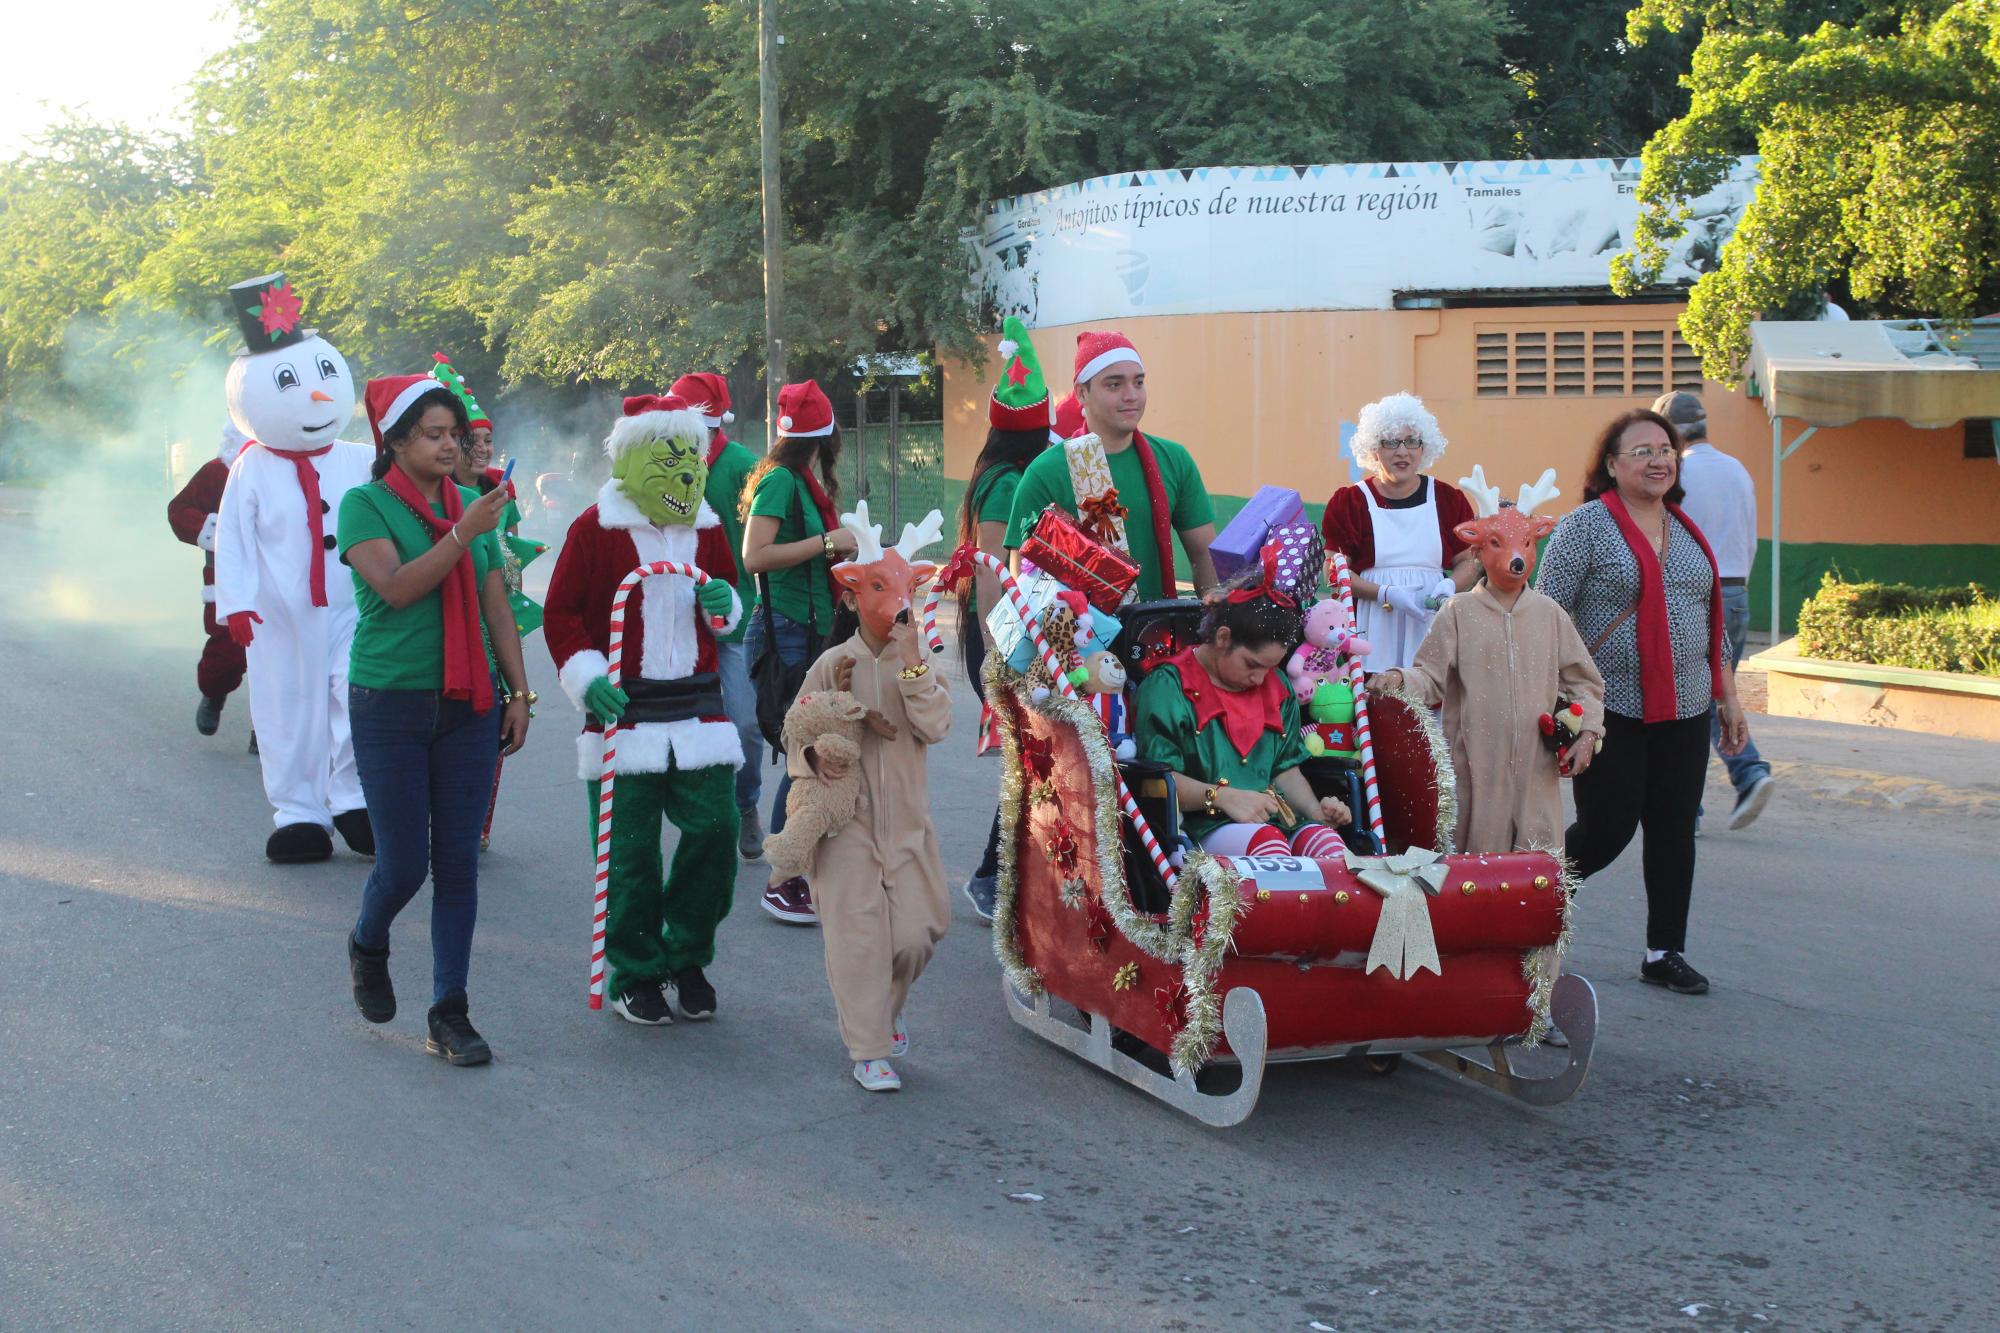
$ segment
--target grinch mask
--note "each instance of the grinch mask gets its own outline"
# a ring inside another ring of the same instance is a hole
[[[708,474],[702,440],[672,436],[632,443],[613,459],[612,474],[624,496],[655,526],[693,525],[699,510]]]

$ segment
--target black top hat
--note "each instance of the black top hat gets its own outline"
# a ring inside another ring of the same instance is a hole
[[[301,301],[283,273],[272,273],[233,285],[228,289],[248,351],[254,353],[285,347],[303,341],[304,335]]]

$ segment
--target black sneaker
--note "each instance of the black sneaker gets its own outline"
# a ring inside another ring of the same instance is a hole
[[[211,737],[217,733],[225,700],[221,698],[202,696],[195,715],[195,725],[199,734]]]
[[[1689,965],[1678,951],[1666,951],[1660,960],[1642,962],[1641,979],[1648,983],[1667,987],[1670,991],[1681,994],[1706,994],[1709,989],[1709,980]]]
[[[371,949],[361,945],[351,933],[347,943],[354,1000],[362,1016],[372,1023],[387,1023],[396,1016],[397,1006],[388,968],[389,948]]]
[[[670,981],[678,997],[681,1018],[692,1021],[702,1021],[713,1017],[717,1006],[716,991],[706,978],[701,968],[691,966],[674,973]]]
[[[641,1025],[654,1026],[670,1025],[673,1021],[672,1008],[660,983],[642,983],[614,997],[612,1007],[615,1013],[626,1021]]]
[[[335,828],[352,851],[362,857],[374,857],[376,849],[371,822],[366,808],[362,807],[336,814],[331,818]]]
[[[466,996],[461,992],[449,995],[429,1010],[426,1052],[441,1056],[454,1066],[482,1065],[491,1061],[492,1053],[487,1041],[470,1025]]]

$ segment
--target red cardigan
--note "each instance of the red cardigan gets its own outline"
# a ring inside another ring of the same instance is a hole
[[[1321,527],[1327,552],[1344,552],[1354,573],[1363,574],[1375,564],[1375,544],[1372,515],[1360,487],[1367,484],[1374,492],[1378,505],[1384,498],[1372,479],[1335,490],[1326,505]],[[1448,567],[1467,546],[1453,531],[1459,524],[1473,521],[1475,514],[1462,491],[1434,477],[1429,479],[1442,537],[1443,567]]]

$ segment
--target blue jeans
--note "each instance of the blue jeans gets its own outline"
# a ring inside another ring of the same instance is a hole
[[[755,810],[760,802],[765,754],[765,747],[757,721],[755,690],[749,675],[746,642],[739,641],[734,643],[718,642],[716,646],[725,712],[736,727],[745,757],[735,776],[734,785],[736,804],[739,811]]]
[[[771,615],[771,628],[775,636],[775,646],[781,660],[790,667],[805,662],[810,645],[808,628],[773,611]],[[772,641],[766,634],[765,615],[761,606],[753,615],[742,646],[746,664],[755,664]],[[782,831],[786,821],[786,807],[791,781],[788,771],[780,780],[774,795],[772,812],[768,824],[769,832],[774,835]]]
[[[365,885],[353,938],[369,949],[387,948],[391,923],[421,888],[428,873],[432,881],[433,1003],[466,990],[476,913],[480,832],[497,763],[502,710],[498,702],[481,716],[466,701],[444,699],[438,691],[386,690],[350,684],[350,720],[357,767],[376,843],[376,861]]]
[[[1729,650],[1729,669],[1734,672],[1743,654],[1750,609],[1748,588],[1744,586],[1725,586],[1722,590],[1724,610],[1724,628]],[[1734,789],[1740,794],[1770,772],[1770,765],[1762,759],[1753,741],[1747,741],[1742,753],[1734,756],[1721,756]],[[1720,734],[1719,710],[1710,707],[1710,737],[1712,746],[1719,742]]]

